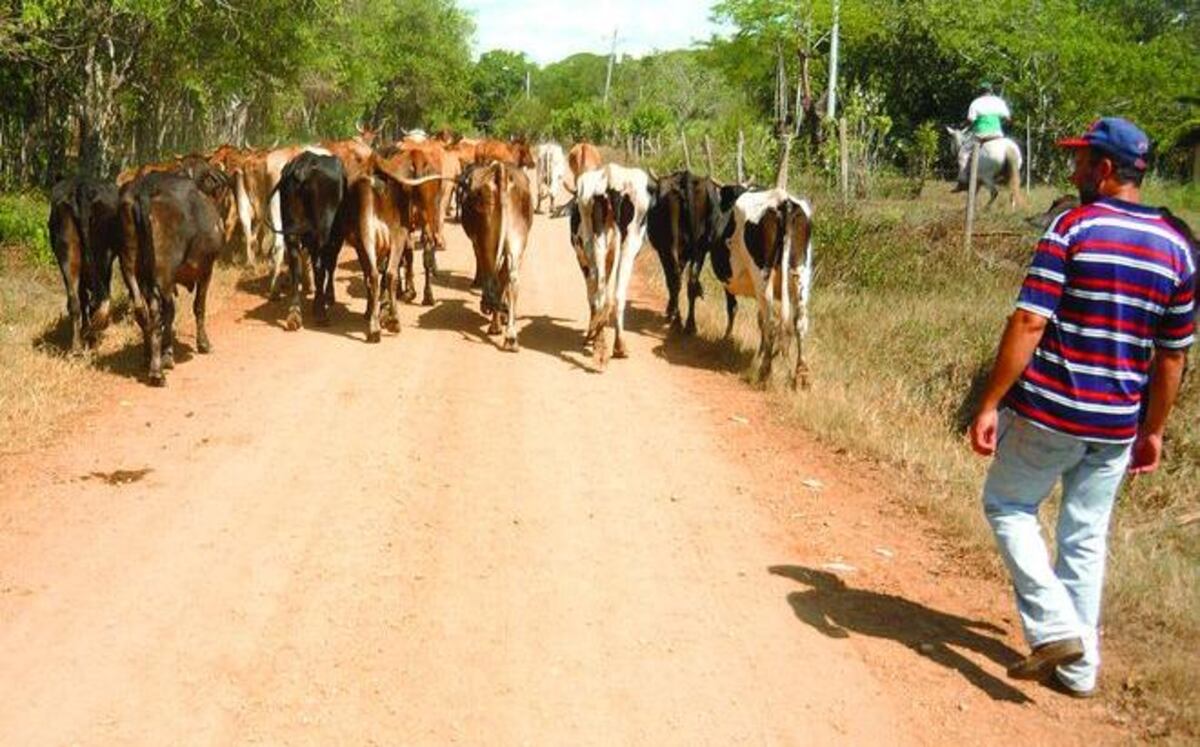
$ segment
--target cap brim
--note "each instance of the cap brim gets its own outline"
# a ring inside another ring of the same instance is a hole
[[[1072,138],[1066,138],[1057,141],[1056,145],[1065,148],[1074,148],[1089,147],[1093,144],[1083,138],[1077,137]]]

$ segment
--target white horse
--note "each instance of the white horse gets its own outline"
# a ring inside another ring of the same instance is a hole
[[[995,138],[979,144],[967,130],[947,127],[956,147],[959,170],[957,191],[966,190],[969,179],[970,161],[973,147],[981,147],[976,181],[988,189],[991,195],[986,207],[990,207],[998,195],[997,181],[1002,178],[1010,190],[1010,210],[1024,204],[1021,187],[1022,154],[1016,142],[1007,137]]]

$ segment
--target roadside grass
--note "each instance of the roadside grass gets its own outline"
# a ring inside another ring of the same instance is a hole
[[[893,470],[906,498],[943,528],[978,570],[1008,583],[980,507],[980,490],[988,462],[972,454],[964,435],[1039,232],[1000,205],[980,215],[973,252],[963,247],[963,195],[951,195],[947,184],[931,183],[921,199],[883,197],[844,207],[817,184],[806,191],[815,204],[815,264],[811,330],[804,353],[813,373],[811,389],[795,393],[771,386],[769,395],[790,421],[832,446],[872,459]],[[1103,623],[1107,658],[1102,683],[1104,697],[1120,718],[1131,720],[1143,735],[1187,740],[1200,734],[1200,521],[1193,520],[1200,508],[1200,380],[1194,360],[1168,429],[1166,463],[1156,474],[1126,482],[1120,493],[1112,527]],[[759,341],[754,305],[743,298],[724,362],[749,381],[751,356]],[[703,343],[716,349],[726,326],[722,295],[715,278],[705,270],[705,298],[697,304],[697,321]],[[1197,226],[1196,190],[1148,185],[1147,202],[1167,205]],[[1044,210],[1062,190],[1038,188],[1025,215]],[[1057,513],[1052,499],[1042,521]]]
[[[138,380],[144,376],[140,331],[129,312],[124,287],[114,267],[112,322],[94,349],[79,357],[69,355],[71,332],[61,277],[52,259],[34,243],[6,241],[0,244],[0,372],[0,430],[5,434],[0,453],[14,453],[35,450],[70,430],[73,416],[107,404],[101,399],[114,379]],[[246,270],[219,263],[208,295],[208,314],[218,313],[232,295],[236,284]],[[176,325],[180,342],[188,346],[193,343],[194,323],[189,292],[180,292]],[[44,224],[45,205],[43,200],[41,217]]]

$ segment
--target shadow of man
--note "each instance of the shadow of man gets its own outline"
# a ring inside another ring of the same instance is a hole
[[[895,640],[945,667],[958,671],[970,682],[996,700],[1018,703],[1033,702],[1023,692],[987,672],[951,647],[965,648],[983,655],[1002,666],[1006,666],[1020,659],[1020,655],[1001,641],[983,633],[1004,633],[1003,629],[989,623],[971,620],[927,607],[897,596],[848,587],[843,580],[831,573],[799,566],[780,565],[768,567],[769,572],[807,585],[811,589],[789,593],[787,599],[798,618],[830,638],[848,638],[851,632],[873,637]]]

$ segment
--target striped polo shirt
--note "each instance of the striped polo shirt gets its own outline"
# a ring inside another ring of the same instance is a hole
[[[1186,350],[1195,340],[1195,263],[1186,240],[1152,208],[1107,197],[1059,215],[1040,240],[1017,301],[1017,307],[1050,319],[1030,364],[1006,396],[1005,404],[1027,419],[1043,427],[1091,441],[1122,443],[1136,439],[1141,401],[1155,347]]]

